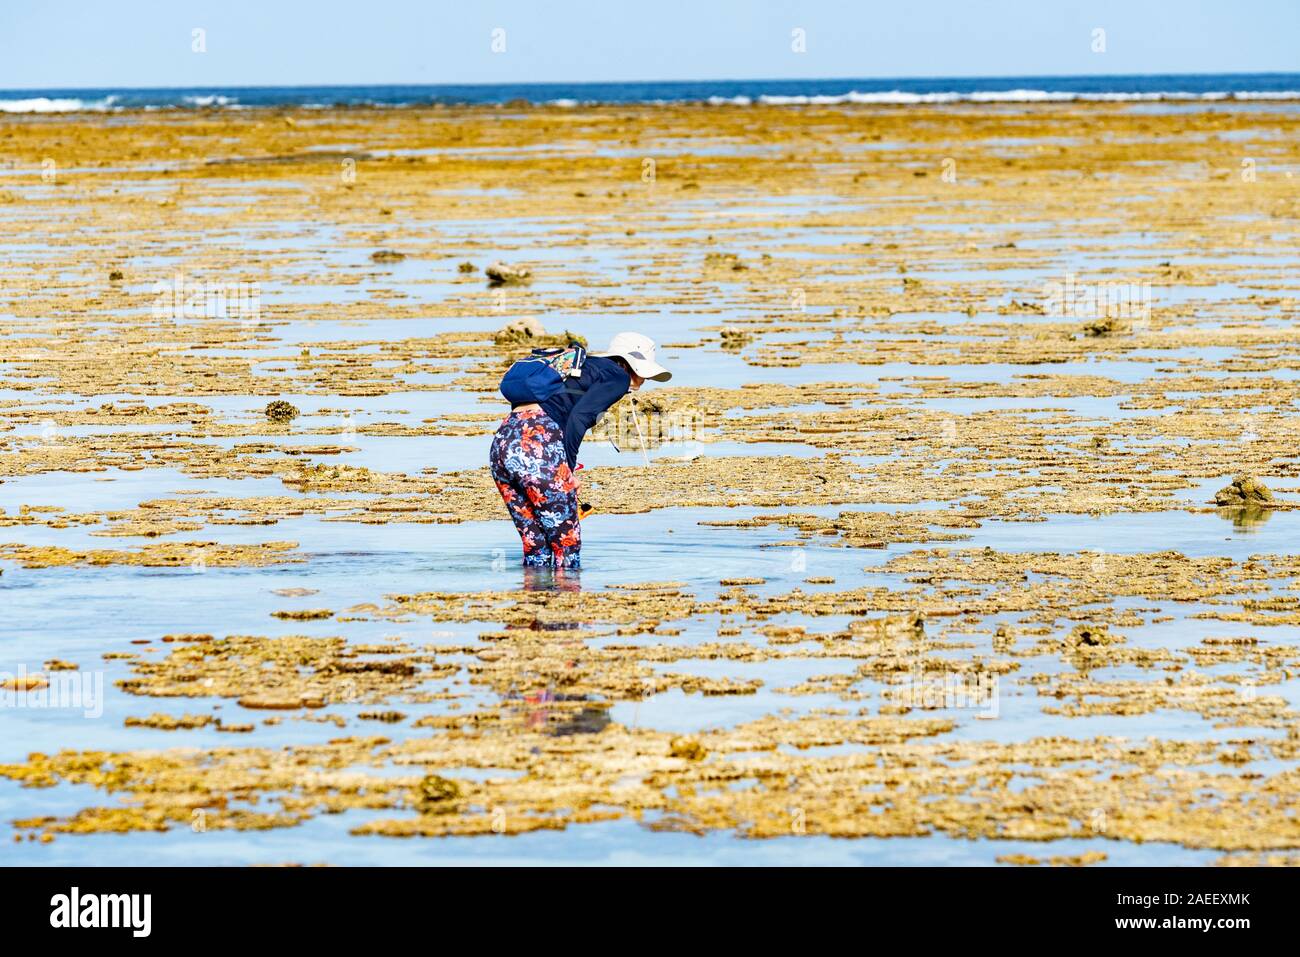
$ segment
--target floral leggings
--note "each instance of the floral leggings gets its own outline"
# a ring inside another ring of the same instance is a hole
[[[490,471],[522,540],[524,566],[580,567],[581,539],[577,498],[578,484],[567,462],[561,428],[541,409],[512,411],[502,423],[493,440],[490,453]]]

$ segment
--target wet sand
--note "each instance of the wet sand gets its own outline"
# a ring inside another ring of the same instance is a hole
[[[0,680],[0,810],[12,829],[11,862],[266,863],[583,862],[1142,864],[1295,863],[1300,839],[1300,626],[1296,399],[1300,396],[1300,111],[1291,104],[1208,105],[686,106],[200,111],[0,118]],[[625,416],[584,446],[584,565],[581,575],[524,577],[516,538],[484,467],[502,369],[527,345],[498,331],[524,316],[599,345],[624,327],[654,335],[675,380],[640,397],[652,464],[645,466]],[[496,260],[528,267],[528,283],[491,286],[483,270]]]

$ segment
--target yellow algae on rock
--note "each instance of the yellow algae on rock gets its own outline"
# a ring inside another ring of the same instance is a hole
[[[231,567],[299,563],[305,560],[301,555],[294,554],[296,542],[269,542],[259,545],[227,545],[210,542],[177,542],[146,545],[132,551],[99,549],[81,551],[52,546],[0,545],[0,559],[16,560],[26,568],[44,568],[70,566],[132,565],[146,567]]]
[[[689,738],[681,737],[673,739],[670,743],[670,748],[669,752],[673,757],[677,757],[692,761],[697,761],[703,759],[707,753],[706,749],[696,740]]]
[[[1275,501],[1269,489],[1251,475],[1237,475],[1229,485],[1215,493],[1214,504],[1221,506],[1245,506],[1268,507]]]
[[[0,690],[15,692],[26,692],[39,690],[49,687],[49,681],[43,674],[33,673],[8,678],[0,683]]]
[[[155,713],[142,718],[129,716],[125,719],[125,725],[129,727],[147,727],[162,730],[192,729],[205,727],[214,722],[214,717],[210,715],[194,715],[186,714],[177,716]]]
[[[269,403],[263,412],[269,421],[279,424],[288,423],[300,415],[299,410],[289,402],[282,400],[276,400]]]
[[[453,812],[461,795],[461,787],[457,782],[435,775],[428,775],[421,779],[413,795],[413,804],[423,813],[443,814]]]

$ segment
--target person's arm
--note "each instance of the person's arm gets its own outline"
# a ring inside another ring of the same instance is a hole
[[[593,382],[573,406],[564,428],[564,443],[567,460],[571,469],[575,468],[578,450],[587,432],[595,423],[599,416],[611,407],[630,390],[631,380],[626,374],[619,370],[616,374],[606,376]]]

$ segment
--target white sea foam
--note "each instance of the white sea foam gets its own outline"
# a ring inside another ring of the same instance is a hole
[[[1172,91],[1125,92],[1074,92],[1031,89],[1014,89],[1003,91],[938,92],[918,93],[899,90],[872,92],[853,91],[836,95],[760,95],[757,101],[767,105],[893,104],[898,105],[935,104],[959,102],[1016,103],[1055,102],[1127,102],[1192,101],[1208,102],[1230,100],[1300,100],[1300,91],[1292,90],[1268,91],[1210,91],[1199,93]],[[708,101],[715,105],[750,102],[748,97],[723,98],[713,97]]]
[[[1241,91],[1233,95],[1235,99],[1248,100],[1293,100],[1300,99],[1300,91],[1289,90],[1281,91]]]
[[[102,112],[111,109],[118,98],[114,96],[109,96],[99,100],[88,101],[76,98],[60,98],[38,97],[15,99],[0,99],[0,112],[9,113],[56,113],[86,111]]]
[[[201,107],[219,106],[223,107],[236,105],[238,101],[234,98],[219,94],[211,94],[207,95],[192,95],[183,97],[182,101],[186,106]]]

